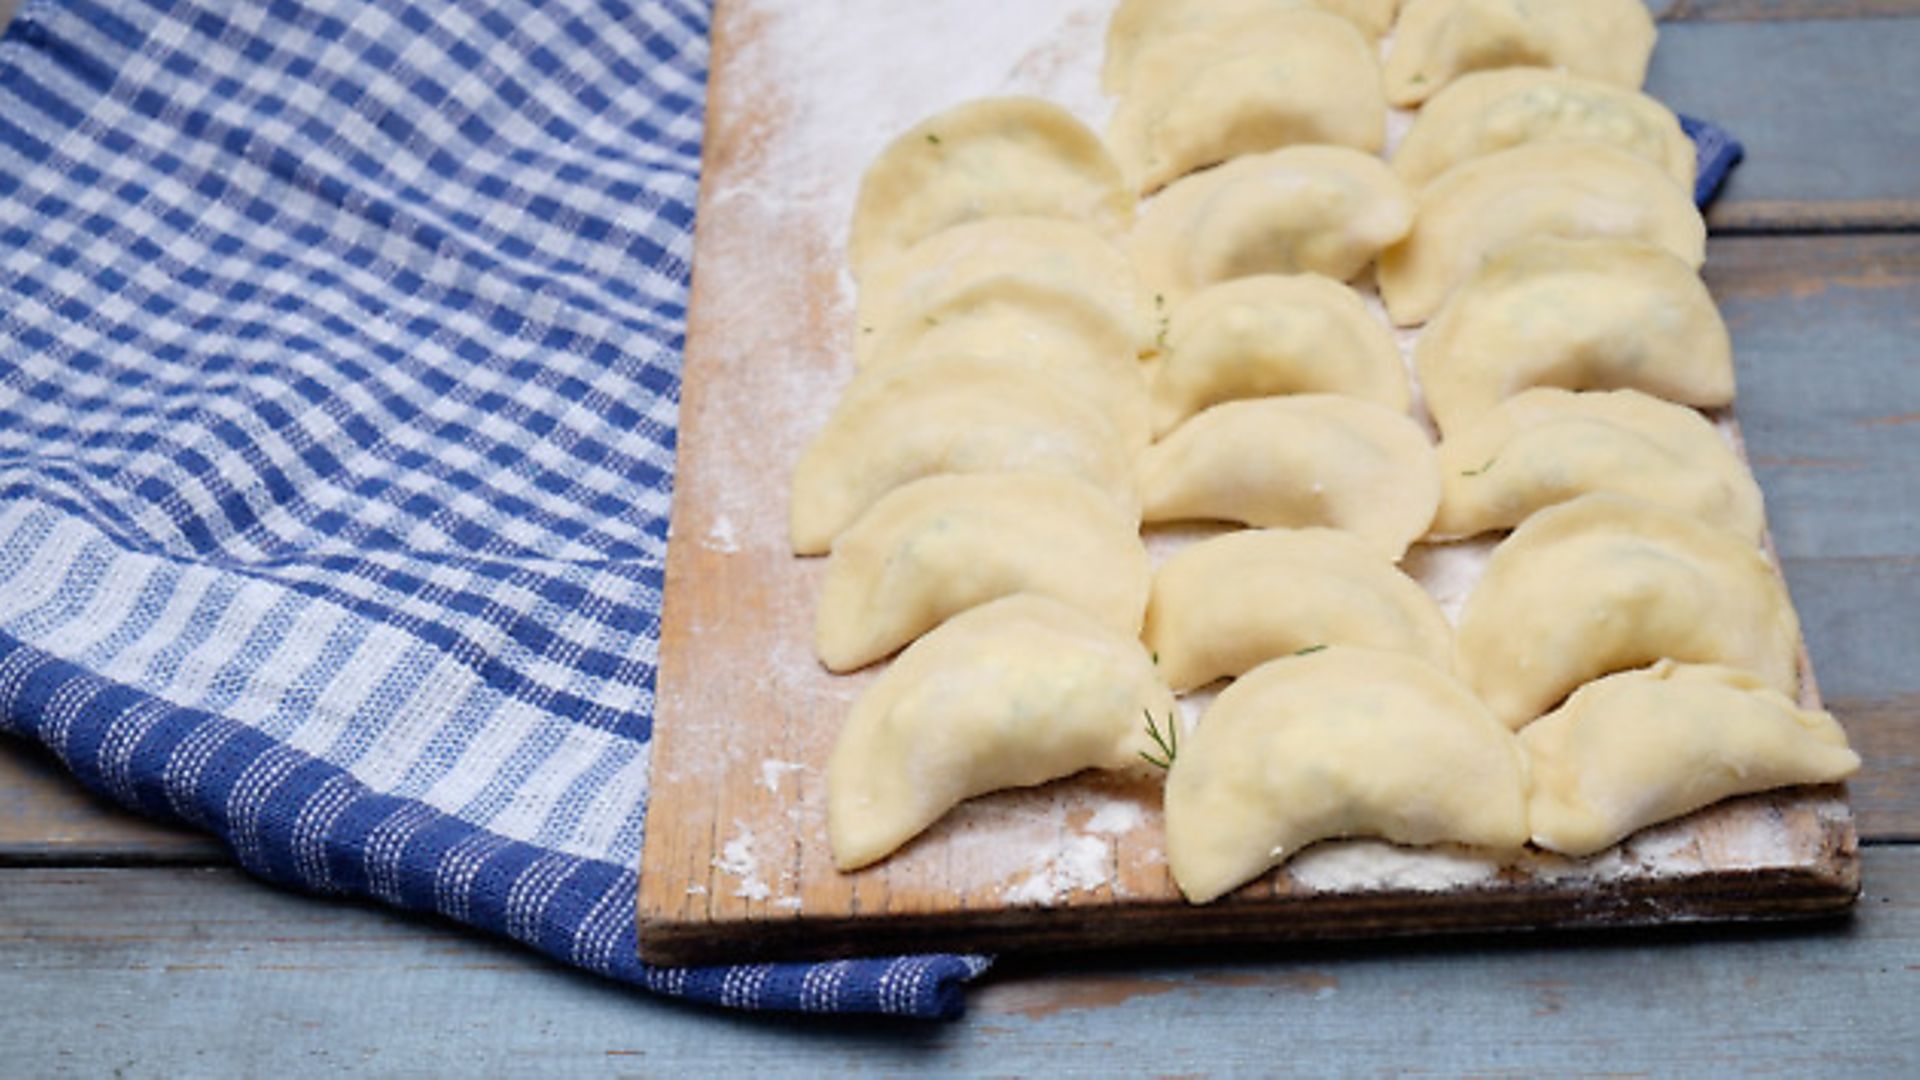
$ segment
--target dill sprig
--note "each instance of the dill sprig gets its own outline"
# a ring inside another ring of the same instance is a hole
[[[1163,770],[1169,770],[1177,758],[1179,734],[1179,725],[1176,713],[1170,712],[1164,733],[1150,710],[1143,709],[1147,733],[1161,753],[1158,757],[1147,751],[1139,751],[1139,755],[1148,763]]]
[[[1477,477],[1484,474],[1491,469],[1498,460],[1498,456],[1490,459],[1484,464],[1477,469],[1469,471],[1463,471],[1460,475],[1464,477]]]

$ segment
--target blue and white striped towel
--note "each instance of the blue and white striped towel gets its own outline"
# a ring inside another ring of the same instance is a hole
[[[645,804],[654,664],[702,113],[709,6],[699,0],[29,0],[0,44],[0,729],[46,744],[87,785],[138,811],[216,832],[254,874],[311,892],[372,897],[511,937],[573,965],[674,995],[746,1008],[952,1016],[985,958],[956,956],[686,970],[650,969],[637,961],[633,906]]]

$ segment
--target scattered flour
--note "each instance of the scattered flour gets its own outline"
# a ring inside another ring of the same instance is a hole
[[[1286,864],[1295,883],[1318,892],[1353,892],[1395,890],[1435,892],[1484,883],[1496,877],[1501,867],[1499,860],[1443,849],[1412,849],[1374,841],[1349,841],[1314,845]]]
[[[736,835],[723,845],[722,854],[711,861],[712,867],[723,874],[741,879],[739,886],[732,892],[731,896],[752,900],[765,900],[771,893],[769,886],[758,875],[758,864],[753,850],[754,834],[743,824],[736,822]]]
[[[1110,883],[1111,852],[1107,844],[1098,838],[1086,836],[1073,836],[1065,841],[1040,870],[1002,892],[1002,900],[1017,906],[1049,906],[1078,891],[1089,891]]]
[[[1144,814],[1139,804],[1129,801],[1115,800],[1104,804],[1086,824],[1085,828],[1088,833],[1115,835],[1128,833],[1139,827],[1144,821]]]
[[[710,550],[725,554],[737,553],[740,549],[734,526],[730,517],[723,514],[715,518],[703,541],[703,545]]]
[[[808,766],[800,763],[768,758],[760,762],[760,785],[771,794],[778,796],[783,774],[804,772]]]

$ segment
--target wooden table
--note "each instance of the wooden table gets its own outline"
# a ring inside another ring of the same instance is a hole
[[[1397,1071],[1426,1073],[1767,1071],[1920,1076],[1920,558],[1920,78],[1920,0],[1655,0],[1668,15],[1651,86],[1678,109],[1722,121],[1746,140],[1751,155],[1714,211],[1708,278],[1727,313],[1738,346],[1742,418],[1825,694],[1868,762],[1853,790],[1865,845],[1865,895],[1844,923],[1208,953],[1003,963],[973,995],[970,1018],[956,1025],[752,1017],[694,1009],[608,984],[450,926],[281,893],[246,879],[213,843],[129,820],[72,789],[43,757],[15,743],[0,744],[0,1074],[167,1075],[349,1067],[383,1074],[500,1073],[556,1068],[657,1074],[712,1064],[753,1073],[895,1072],[918,1067],[986,1074]]]

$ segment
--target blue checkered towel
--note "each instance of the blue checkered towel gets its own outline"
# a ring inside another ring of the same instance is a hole
[[[959,955],[674,971],[638,962],[633,911],[645,805],[655,655],[710,14],[700,0],[29,0],[0,45],[0,727],[48,746],[85,784],[140,812],[216,832],[259,877],[312,892],[371,897],[506,935],[574,965],[670,994],[746,1008],[952,1016],[986,959]],[[1703,185],[1723,176],[1728,146],[1709,128]]]

